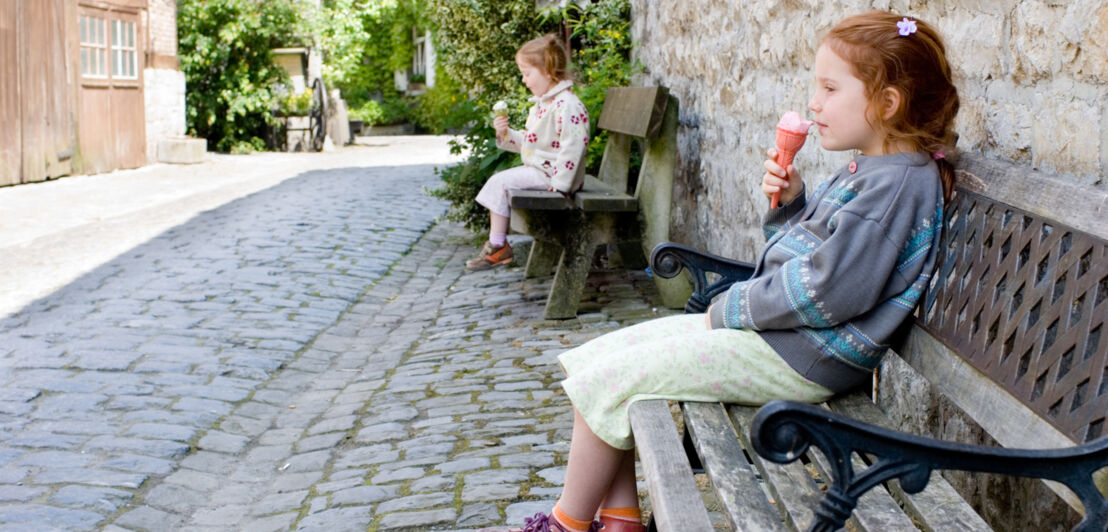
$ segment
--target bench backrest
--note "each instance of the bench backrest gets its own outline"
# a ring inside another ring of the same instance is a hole
[[[655,246],[669,240],[677,152],[678,102],[664,86],[650,87],[614,87],[607,89],[604,105],[596,126],[608,132],[609,136],[597,178],[617,191],[633,196],[638,204],[642,231],[641,238],[643,253],[648,255]],[[680,308],[688,298],[692,290],[690,280],[684,276],[674,279],[654,278],[660,299],[666,307]],[[632,142],[636,137],[643,140],[642,163],[632,191],[629,186],[629,172]]]
[[[640,177],[651,171],[651,167],[665,162],[648,160],[652,146],[656,152],[667,148],[675,153],[674,142],[667,141],[668,137],[675,136],[677,104],[676,99],[671,97],[666,87],[612,87],[607,89],[604,103],[597,124],[598,128],[607,131],[609,135],[602,162],[596,177],[618,191],[638,197],[637,190],[645,189],[641,178],[633,191],[628,188],[628,177],[632,142],[635,137],[643,139],[648,143],[642,166],[647,172],[640,171]],[[668,111],[673,115],[672,124],[664,128]],[[672,156],[668,168],[672,180]]]
[[[898,354],[1003,446],[1019,448],[1066,447],[1105,435],[1108,410],[1108,230],[1108,195],[1016,165],[964,154],[958,166],[959,191],[947,207],[942,259],[914,325]],[[1073,497],[1059,493],[1073,504]]]

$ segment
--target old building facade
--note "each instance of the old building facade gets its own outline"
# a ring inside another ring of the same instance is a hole
[[[0,113],[6,126],[0,133],[0,185],[26,183],[74,173],[93,173],[140,166],[152,161],[159,140],[184,134],[184,78],[177,65],[176,0],[14,0],[0,4],[0,69]]]

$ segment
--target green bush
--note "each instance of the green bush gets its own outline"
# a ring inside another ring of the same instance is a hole
[[[408,121],[412,112],[412,105],[408,99],[403,97],[392,97],[382,101],[374,100],[368,100],[357,107],[349,109],[349,114],[351,118],[364,121],[366,125],[393,125],[403,123]]]
[[[589,110],[593,126],[586,168],[592,174],[599,168],[607,135],[594,129],[609,86],[629,85],[631,79],[630,0],[595,0],[579,8],[571,2],[567,9],[538,12],[533,0],[428,0],[431,7],[430,17],[436,32],[436,46],[445,75],[436,75],[436,81],[447,79],[459,85],[457,91],[444,89],[442,94],[427,98],[417,109],[417,116],[431,116],[431,110],[448,111],[473,122],[473,127],[454,147],[455,153],[469,152],[469,157],[463,163],[438,171],[445,184],[431,193],[452,203],[447,218],[463,223],[476,232],[487,230],[488,212],[474,201],[477,193],[490,176],[496,172],[520,164],[519,156],[496,148],[494,131],[491,127],[491,107],[496,100],[506,100],[511,121],[518,129],[524,122],[530,105],[527,89],[520,81],[513,55],[524,42],[548,32],[560,30],[563,20],[572,31],[573,53],[572,63],[578,79],[576,93]],[[460,100],[447,102],[448,97]]]
[[[179,44],[178,53],[188,88],[186,95],[186,120],[190,134],[207,139],[210,149],[226,152],[234,148],[240,150],[245,146],[262,146],[268,124],[273,123],[272,110],[277,102],[272,87],[288,81],[284,69],[275,66],[270,49],[289,44],[290,36],[295,36],[302,2],[273,2],[265,0],[223,0],[216,2],[201,0],[182,0],[177,4]]]
[[[310,88],[298,93],[290,93],[279,100],[278,112],[284,116],[301,116],[309,114],[313,103],[313,92]]]

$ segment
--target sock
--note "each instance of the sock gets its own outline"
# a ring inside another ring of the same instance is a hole
[[[502,247],[506,242],[506,233],[498,233],[490,232],[489,241],[494,247]]]
[[[552,516],[564,527],[568,529],[568,532],[586,532],[589,528],[591,524],[591,520],[584,521],[571,517],[567,514],[556,504],[552,512]]]
[[[637,507],[629,507],[625,508],[601,508],[599,514],[600,518],[607,518],[610,520],[616,520],[632,522],[637,524],[641,524],[641,510]]]

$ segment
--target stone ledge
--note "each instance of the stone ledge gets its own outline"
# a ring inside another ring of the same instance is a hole
[[[177,164],[191,164],[200,163],[204,161],[206,153],[206,140],[188,137],[171,137],[158,141],[158,162]]]

